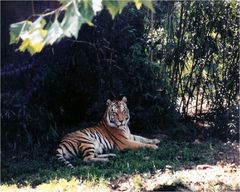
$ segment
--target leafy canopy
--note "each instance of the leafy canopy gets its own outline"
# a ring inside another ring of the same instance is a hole
[[[153,5],[151,0],[59,0],[61,6],[55,10],[45,14],[41,14],[34,22],[27,20],[21,22],[15,23],[10,25],[10,44],[21,43],[18,49],[19,51],[24,52],[25,50],[29,51],[31,55],[41,52],[44,46],[51,45],[56,42],[60,41],[64,37],[74,37],[77,39],[79,30],[84,23],[86,23],[92,27],[92,20],[96,13],[100,11],[105,7],[109,12],[113,19],[119,13],[120,13],[127,4],[132,2],[135,3],[136,8],[140,9],[142,5],[146,6],[148,8],[153,11],[154,11]],[[54,21],[43,19],[46,17],[51,15],[55,15]],[[60,21],[59,17],[62,12],[64,13],[64,18]]]

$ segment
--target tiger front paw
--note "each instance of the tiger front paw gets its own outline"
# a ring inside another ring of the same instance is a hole
[[[158,139],[152,139],[152,143],[155,144],[159,144],[160,142],[160,140]]]
[[[158,149],[158,146],[154,144],[153,145],[149,145],[149,147],[155,150],[156,149]]]

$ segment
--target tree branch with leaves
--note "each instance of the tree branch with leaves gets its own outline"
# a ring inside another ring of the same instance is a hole
[[[16,23],[10,25],[10,44],[16,44],[20,43],[18,50],[22,52],[27,51],[32,55],[41,52],[44,47],[48,45],[52,45],[57,42],[59,42],[62,38],[67,37],[72,38],[70,37],[78,38],[78,33],[81,28],[82,24],[88,24],[89,26],[93,26],[92,20],[94,16],[104,8],[104,7],[108,10],[112,17],[114,19],[117,14],[122,12],[125,6],[129,3],[135,3],[136,8],[140,9],[143,5],[149,9],[154,12],[153,4],[151,0],[60,0],[60,7],[50,12],[42,14],[34,15],[38,17],[35,21],[26,20]],[[53,21],[45,18],[50,16],[54,16]]]

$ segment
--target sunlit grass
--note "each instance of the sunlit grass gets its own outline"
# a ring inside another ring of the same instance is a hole
[[[108,192],[112,191],[105,181],[101,179],[97,181],[85,180],[85,181],[77,179],[74,176],[73,178],[69,180],[63,179],[58,179],[52,180],[46,183],[41,184],[33,188],[29,186],[26,186],[19,188],[16,184],[12,185],[3,185],[0,187],[0,191],[3,192],[13,192],[18,191],[29,192],[33,191],[42,192],[57,192],[61,191],[78,192],[76,191],[81,192],[86,191],[84,192],[92,191],[97,192],[104,191]]]
[[[127,189],[131,191],[135,191],[148,190],[148,191],[164,189],[164,187],[169,186],[175,186],[177,190],[179,185],[180,187],[184,186],[185,190],[186,189],[194,191],[236,191],[240,189],[240,183],[239,185],[240,175],[240,166],[229,169],[231,165],[222,166],[216,165],[210,168],[206,169],[200,169],[196,168],[184,170],[172,171],[168,170],[162,171],[158,170],[151,174],[135,174],[131,176],[122,176],[127,178],[123,182],[119,182],[119,188],[123,190]],[[15,184],[9,185],[5,184],[0,187],[0,191],[5,192],[10,192],[20,191],[27,192],[31,191],[42,192],[53,192],[64,191],[79,192],[83,191],[88,192],[92,191],[95,192],[108,192],[112,191],[112,187],[109,181],[105,178],[85,180],[73,177],[69,180],[65,179],[55,179],[39,185],[33,188],[29,185],[20,188]]]

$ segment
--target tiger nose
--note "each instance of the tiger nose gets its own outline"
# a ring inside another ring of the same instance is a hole
[[[123,121],[123,119],[119,120],[120,123],[124,122]]]

